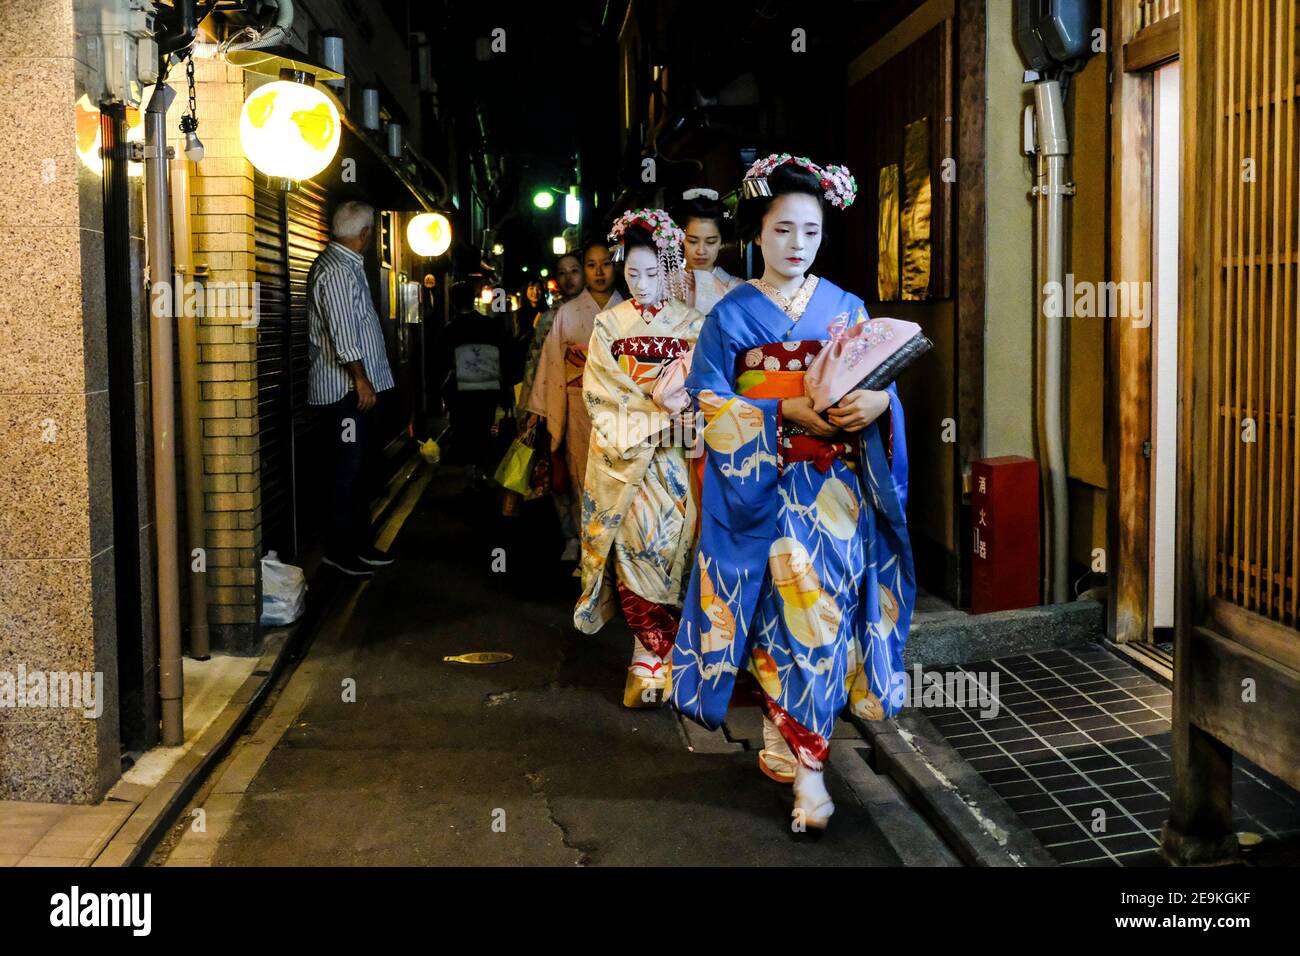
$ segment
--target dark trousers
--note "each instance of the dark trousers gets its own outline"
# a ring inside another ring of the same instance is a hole
[[[495,469],[496,462],[491,460],[493,448],[491,431],[500,397],[499,392],[493,391],[461,391],[453,392],[449,402],[449,415],[455,462],[477,466],[481,469]]]
[[[369,505],[374,486],[375,428],[379,402],[366,412],[358,411],[356,393],[350,391],[342,400],[322,407],[323,463],[330,481],[325,554],[336,557],[353,557],[371,544]]]

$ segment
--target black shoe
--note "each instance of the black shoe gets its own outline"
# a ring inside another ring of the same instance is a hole
[[[371,546],[367,546],[360,551],[357,556],[358,560],[372,567],[385,567],[393,564],[395,560],[392,556]]]
[[[370,577],[375,573],[374,569],[362,563],[360,559],[354,556],[350,557],[340,557],[327,555],[322,558],[322,562],[335,568],[345,574],[358,577]]]

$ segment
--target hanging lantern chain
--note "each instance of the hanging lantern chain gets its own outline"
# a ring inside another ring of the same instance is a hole
[[[186,72],[188,84],[188,114],[182,116],[180,128],[183,133],[194,133],[198,127],[196,112],[197,104],[196,100],[195,69],[192,51],[186,62]]]

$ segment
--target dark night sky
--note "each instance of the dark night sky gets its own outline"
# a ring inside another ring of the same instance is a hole
[[[529,197],[542,183],[565,187],[572,181],[574,154],[583,147],[587,166],[583,173],[585,191],[603,188],[602,206],[629,180],[618,172],[628,159],[619,154],[617,40],[628,0],[572,0],[560,3],[510,5],[446,0],[411,8],[412,27],[426,30],[432,42],[441,103],[456,119],[460,131],[477,139],[476,106],[486,133],[483,150],[503,160],[500,196],[491,212],[514,261],[531,258],[534,268],[549,261],[549,240],[562,226],[558,202],[549,215],[534,212]],[[644,29],[653,29],[655,7],[668,14],[664,36],[642,35],[655,62],[672,63],[673,111],[697,89],[709,97],[744,72],[756,72],[765,94],[789,84],[781,79],[795,66],[807,78],[807,61],[789,59],[790,26],[805,26],[814,58],[842,65],[846,51],[859,50],[916,4],[916,0],[839,0],[812,7],[793,0],[725,0],[686,2],[637,0]],[[480,60],[475,57],[475,42],[498,26],[506,30],[506,52]],[[813,89],[808,110],[822,108],[834,116],[834,104]]]
[[[463,131],[476,138],[475,105],[479,107],[486,136],[485,151],[502,159],[501,193],[492,215],[500,223],[512,207],[516,217],[505,222],[502,237],[516,260],[523,254],[540,266],[549,260],[549,237],[560,230],[559,203],[547,214],[534,214],[529,197],[543,182],[563,187],[572,183],[575,150],[584,136],[617,143],[617,121],[613,61],[618,22],[601,24],[602,13],[611,20],[622,15],[623,3],[603,0],[580,0],[561,4],[500,5],[458,2],[429,6],[426,26],[437,52],[436,68],[441,97]],[[498,27],[505,29],[506,52],[480,60],[475,57],[476,41]],[[609,61],[597,71],[589,66],[596,60]]]

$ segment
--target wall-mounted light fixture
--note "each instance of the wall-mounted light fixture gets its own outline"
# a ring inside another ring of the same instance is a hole
[[[257,88],[245,99],[240,116],[240,141],[245,153],[253,165],[268,176],[294,181],[309,179],[324,170],[334,158],[339,145],[341,126],[339,114],[330,98],[312,86],[287,80],[278,80]]]
[[[240,143],[252,164],[269,177],[278,178],[285,188],[292,188],[293,182],[314,177],[328,166],[337,152],[341,133],[341,119],[332,99],[314,85],[316,81],[343,79],[342,74],[309,60],[287,46],[261,49],[233,50],[226,55],[226,61],[246,71],[279,78],[252,91],[245,100],[240,115]]]
[[[362,126],[366,129],[372,131],[378,131],[381,125],[380,102],[379,89],[371,87],[362,89]]]
[[[426,257],[434,257],[442,255],[450,246],[452,238],[452,227],[446,216],[438,212],[417,214],[409,222],[407,228],[407,240],[412,250],[418,255]]]
[[[344,41],[341,36],[331,33],[326,33],[321,38],[321,55],[327,69],[338,74],[339,79],[325,79],[326,83],[338,92],[343,90],[344,58]]]
[[[179,128],[183,136],[183,150],[187,159],[193,162],[200,162],[204,155],[204,147],[198,136],[197,104],[195,88],[195,73],[193,52],[191,51],[186,61],[188,92],[188,111],[182,115]]]

